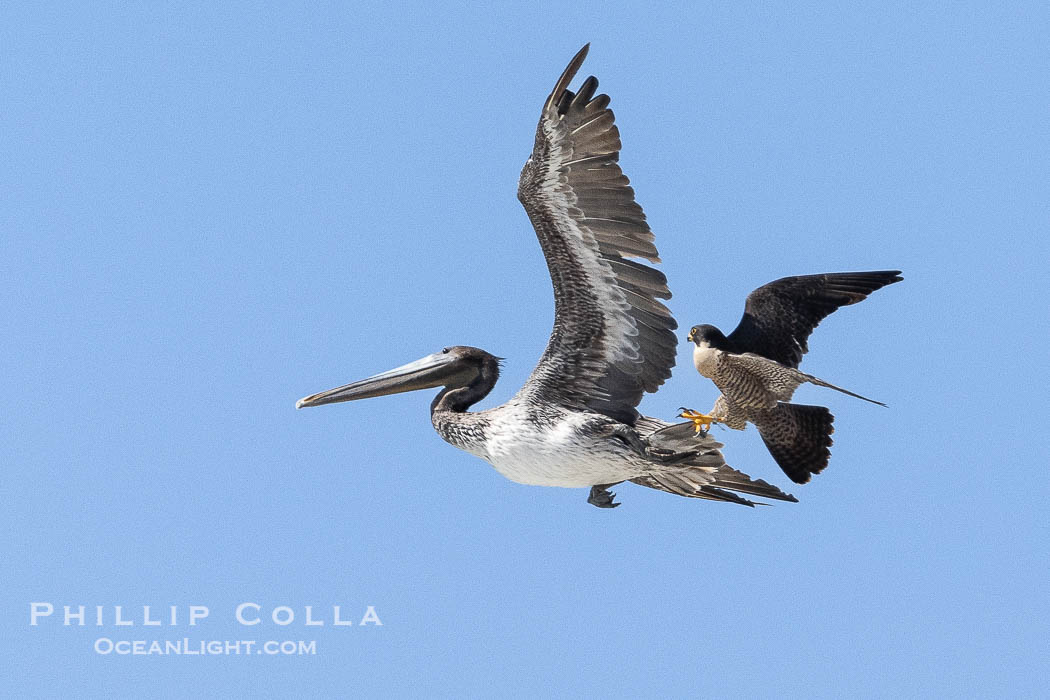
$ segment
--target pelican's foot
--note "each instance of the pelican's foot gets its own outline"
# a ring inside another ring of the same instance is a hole
[[[609,491],[607,488],[616,484],[606,484],[604,485],[596,485],[592,486],[588,497],[587,502],[599,508],[613,508],[617,507],[621,504],[614,501],[616,494]]]
[[[680,411],[679,417],[687,419],[694,423],[695,431],[698,435],[702,431],[709,431],[712,424],[718,421],[713,416],[708,414],[704,414],[682,407]]]

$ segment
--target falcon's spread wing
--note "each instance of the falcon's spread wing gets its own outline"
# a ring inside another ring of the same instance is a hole
[[[644,392],[653,392],[666,380],[675,361],[677,324],[660,299],[671,298],[664,274],[630,257],[659,262],[652,234],[628,180],[617,163],[621,143],[607,95],[595,95],[598,80],[589,76],[575,94],[567,88],[587,55],[587,45],[569,63],[543,107],[533,152],[520,175],[518,195],[537,233],[552,278],[555,300],[555,322],[548,346],[522,392],[574,409],[589,409],[633,425],[638,416],[635,409]]]
[[[790,367],[798,367],[803,355],[808,351],[807,339],[821,321],[840,307],[857,303],[879,288],[902,280],[899,271],[875,271],[786,277],[760,287],[748,296],[743,317],[738,326],[727,338],[737,353],[751,352],[774,360]]]

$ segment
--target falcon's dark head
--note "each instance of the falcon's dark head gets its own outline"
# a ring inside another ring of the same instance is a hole
[[[717,328],[708,324],[701,324],[691,328],[687,337],[688,341],[692,342],[698,346],[706,345],[712,347],[720,348],[724,345],[726,338],[722,332]]]

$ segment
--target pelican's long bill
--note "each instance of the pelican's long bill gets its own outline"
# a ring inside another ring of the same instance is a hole
[[[300,408],[375,397],[453,384],[466,369],[459,361],[457,355],[450,353],[435,353],[413,362],[368,378],[306,397],[296,402],[296,407]]]

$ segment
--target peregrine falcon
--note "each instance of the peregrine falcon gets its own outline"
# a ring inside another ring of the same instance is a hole
[[[883,404],[836,386],[796,369],[808,349],[807,339],[819,322],[842,306],[858,303],[879,288],[902,280],[899,271],[877,271],[785,277],[758,288],[748,296],[742,321],[728,337],[712,325],[693,326],[687,339],[694,343],[693,360],[699,374],[711,379],[722,393],[708,415],[682,408],[681,417],[692,420],[698,432],[717,422],[742,431],[749,421],[755,425],[769,451],[788,477],[797,483],[805,483],[826,467],[829,461],[833,416],[826,407],[787,403],[798,386],[806,382],[836,390],[872,403]]]

